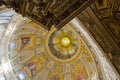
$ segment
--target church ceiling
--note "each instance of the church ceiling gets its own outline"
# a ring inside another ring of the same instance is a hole
[[[0,33],[2,34],[0,37],[1,38],[0,47],[1,52],[0,57],[0,79],[7,80],[81,80],[79,79],[102,80],[100,79],[107,80],[105,79],[111,80],[118,79],[117,73],[115,72],[100,49],[95,45],[94,41],[89,41],[91,40],[90,36],[84,34],[84,32],[80,26],[81,26],[85,27],[79,22],[73,22],[77,19],[72,20],[70,23],[65,25],[62,29],[58,30],[53,26],[52,27],[49,31],[43,28],[39,25],[27,18],[23,18],[21,15],[17,14],[12,10],[5,13],[1,13],[0,16],[1,24],[0,22],[1,29],[0,27],[1,32]],[[88,37],[90,38],[86,40],[87,36]],[[4,28],[3,32],[2,30]]]
[[[105,28],[109,33],[115,41],[120,48],[120,1],[118,0],[96,0],[96,2],[90,7],[92,8],[96,15],[99,19],[104,25]]]
[[[67,25],[60,30],[58,32],[55,27],[53,27],[48,31],[40,27],[40,26],[33,22],[29,21],[24,21],[24,23],[20,25],[16,29],[13,33],[10,39],[9,44],[9,49],[10,55],[9,53],[9,58],[11,61],[11,65],[17,67],[13,67],[14,74],[15,73],[16,73],[20,70],[24,76],[25,74],[26,76],[26,78],[32,80],[71,80],[88,79],[97,78],[99,77],[95,76],[97,74],[97,70],[95,62],[91,54],[91,53],[79,35],[73,28],[68,25]],[[20,77],[18,76],[18,78],[22,78]]]
[[[53,24],[57,29],[63,28],[62,27],[72,19],[75,17],[83,10],[88,6],[96,0],[1,0],[0,3],[1,6],[3,4],[10,8],[11,7],[18,13],[22,14],[24,16],[28,17],[34,21],[38,23],[43,27],[48,30],[50,29]]]
[[[118,0],[96,0],[92,5],[87,8],[78,15],[78,17],[80,20],[91,34],[101,47],[106,53],[106,54],[111,61],[114,65],[118,71],[119,73],[120,67],[118,66],[120,54],[120,45],[119,47],[120,39],[120,19],[119,21],[120,17],[119,15],[120,11],[119,9],[120,7],[120,1]]]
[[[68,22],[72,19],[77,15],[79,14],[78,19],[79,17],[78,22],[80,20],[84,25],[88,31],[92,34],[95,39],[106,53],[112,50],[111,46],[103,34],[102,31],[99,30],[98,26],[102,26],[97,24],[96,19],[94,21],[93,18],[94,16],[91,17],[92,13],[88,13],[90,10],[94,12],[97,17],[102,23],[105,27],[105,28],[109,33],[118,45],[120,47],[119,43],[120,41],[120,32],[119,25],[120,27],[119,18],[120,9],[119,5],[120,5],[118,0],[96,0],[96,2],[89,7],[87,8],[86,7],[91,4],[94,0],[73,0],[75,1],[67,0],[62,0],[58,1],[54,0],[45,0],[45,2],[43,2],[39,0],[33,1],[35,0],[27,1],[28,0],[22,2],[22,0],[9,0],[12,2],[9,4],[7,3],[6,5],[11,5],[11,8],[15,6],[14,10],[24,16],[28,17],[29,18],[24,18],[24,22],[22,17],[17,17],[21,20],[23,21],[18,22],[16,17],[13,17],[14,21],[5,28],[9,30],[4,30],[6,40],[3,39],[1,42],[3,46],[4,47],[0,46],[0,48],[5,49],[0,52],[5,53],[4,56],[7,56],[8,59],[12,68],[10,69],[13,74],[8,75],[8,74],[2,71],[2,67],[7,65],[6,64],[2,59],[4,58],[0,58],[0,80],[1,78],[1,73],[7,80],[14,79],[9,76],[11,75],[15,77],[15,79],[22,80],[82,80],[107,80],[105,79],[111,80],[115,79],[115,80],[119,78],[114,72],[115,71],[111,68],[111,64],[109,64],[106,60],[104,55],[99,54],[97,54],[101,52],[99,50],[95,52],[91,45],[89,45],[87,41],[83,38],[83,34],[76,28],[69,24],[65,24]],[[119,71],[119,63],[114,65],[116,66]],[[0,21],[0,26],[3,25],[3,20]],[[10,23],[7,20],[4,20],[4,23],[5,22]],[[19,1],[21,5],[15,5],[19,3]],[[0,19],[6,19],[2,17],[2,18],[0,16]],[[9,28],[10,26],[14,27],[16,28]],[[40,25],[39,25],[34,22],[40,23]],[[100,58],[104,60],[101,62]],[[86,8],[82,13],[81,11]],[[118,62],[120,61],[117,57]],[[0,5],[1,3],[3,1],[0,1]],[[8,19],[9,16],[6,15]],[[2,34],[0,37],[4,36]],[[96,48],[95,44],[93,46]],[[4,54],[0,54],[0,56],[2,55]],[[116,59],[114,62],[116,63]],[[7,69],[5,66],[5,67],[7,72]],[[12,30],[11,32],[9,31]],[[11,33],[13,34],[8,34]],[[101,56],[103,57],[98,57]],[[113,73],[110,72],[112,71]]]

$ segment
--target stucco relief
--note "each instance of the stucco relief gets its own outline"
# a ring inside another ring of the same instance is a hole
[[[120,48],[120,25],[116,22],[113,20],[104,20],[104,23],[107,30],[115,41],[118,45]]]
[[[106,0],[101,0],[101,4],[102,4],[104,5],[98,6],[100,4],[99,1],[94,2],[97,3],[92,5],[91,6],[91,7],[95,14],[104,26],[106,30],[109,34],[113,40],[116,44],[116,47],[117,45],[119,49],[120,48],[120,1],[118,0],[107,0],[108,1],[104,4],[104,1],[106,1]],[[111,61],[119,73],[120,73],[120,69],[119,65],[120,67],[119,61],[117,56],[114,55],[116,54],[118,54],[119,57],[119,52],[120,52],[119,50],[117,51],[118,53],[116,53],[116,50],[115,50],[111,52],[111,54],[110,56],[108,52],[108,56]],[[114,48],[114,45],[113,46]]]
[[[72,19],[78,15],[79,13],[80,12],[96,0],[57,0],[59,1],[55,0],[1,0],[0,3],[0,5],[4,5],[3,4],[14,9],[17,13],[22,14],[22,16],[25,16],[31,19],[42,26],[44,28],[48,30],[50,30],[53,24],[57,29],[63,28],[62,27],[66,24]]]
[[[117,44],[120,48],[120,1],[118,0],[101,0],[101,2],[99,2],[99,0],[95,2],[97,4],[94,4],[90,7],[92,8],[94,12],[100,20],[104,25],[104,26],[113,39]],[[102,4],[100,7],[99,4]],[[107,1],[106,2],[106,3],[103,2]]]
[[[98,29],[96,25],[93,25],[91,29],[90,27],[90,30],[89,30],[95,38],[97,41],[102,47],[105,51],[109,51],[109,49],[107,45],[108,45],[105,40],[101,33]]]
[[[111,49],[109,46],[102,33],[98,28],[97,24],[88,16],[85,16],[89,14],[81,14],[80,13],[79,18],[85,26],[90,32],[92,35],[96,40],[102,48],[104,51],[110,51]]]

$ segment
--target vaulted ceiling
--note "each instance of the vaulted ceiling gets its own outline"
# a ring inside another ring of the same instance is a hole
[[[21,80],[25,75],[27,80],[71,80],[87,79],[94,80],[108,79],[109,80],[116,80],[117,78],[114,73],[111,73],[111,71],[117,73],[116,70],[120,73],[120,63],[119,65],[120,59],[120,1],[118,0],[74,0],[75,1],[67,0],[62,0],[58,1],[54,0],[43,0],[45,1],[35,0],[28,1],[20,0],[10,0],[10,4],[8,4],[9,0],[1,0],[0,4],[5,4],[8,8],[12,7],[18,13],[23,15],[21,16],[16,14],[13,10],[9,9],[4,6],[0,7],[0,12],[2,13],[0,18],[0,26],[7,26],[2,33],[1,38],[1,43],[6,44],[7,48],[6,52],[4,52],[5,49],[1,48],[9,60],[12,67],[12,71],[11,76],[14,73],[17,79]],[[11,16],[5,17],[2,16],[7,16],[10,12]],[[81,25],[84,30],[79,29]],[[23,18],[22,16],[25,16],[29,18]],[[6,43],[4,38],[7,38]],[[96,44],[99,49],[94,45]],[[7,22],[4,25],[3,22]],[[90,41],[91,39],[95,42]],[[75,22],[78,21],[78,24]],[[18,5],[16,4],[21,3]],[[11,33],[8,35],[6,34]],[[3,40],[2,38],[3,35]],[[111,63],[108,62],[113,62]]]

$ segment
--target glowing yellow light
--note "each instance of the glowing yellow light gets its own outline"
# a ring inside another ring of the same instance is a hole
[[[61,40],[61,44],[66,47],[70,45],[70,43],[71,43],[69,38],[67,37],[63,37]]]

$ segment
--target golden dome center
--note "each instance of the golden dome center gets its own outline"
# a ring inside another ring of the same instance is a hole
[[[63,37],[61,40],[61,44],[66,47],[69,46],[71,42],[69,38],[67,37]]]

